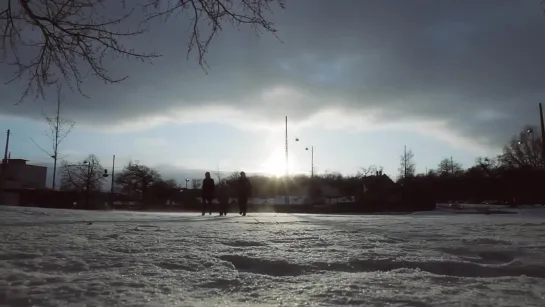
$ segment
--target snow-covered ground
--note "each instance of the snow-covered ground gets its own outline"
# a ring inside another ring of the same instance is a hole
[[[285,196],[278,196],[270,198],[249,198],[248,203],[256,205],[285,205]],[[341,197],[337,198],[325,199],[326,204],[336,204],[349,203],[354,202],[354,196],[349,196],[345,197]],[[294,205],[300,205],[304,204],[307,200],[307,196],[289,196],[289,205],[293,206]],[[236,201],[236,198],[230,198],[229,203]],[[219,200],[215,199],[211,202],[217,204]],[[202,198],[198,197],[197,199],[202,203]]]
[[[523,210],[513,215],[463,215],[440,212],[395,216],[335,216],[295,214],[250,214],[244,218],[232,213],[226,217],[202,216],[195,214],[108,212],[93,212],[0,206],[0,306],[117,306],[304,305],[334,306],[341,305],[396,306],[545,306],[545,216],[538,210]]]

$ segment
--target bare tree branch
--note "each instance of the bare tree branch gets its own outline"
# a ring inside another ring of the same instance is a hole
[[[451,158],[443,158],[438,165],[437,171],[440,175],[447,176],[454,176],[463,173],[463,169],[462,164],[459,163],[455,161]]]
[[[197,190],[195,189],[199,189],[201,188],[201,184],[200,180],[196,179],[192,179],[192,183],[191,185],[192,189]]]
[[[222,184],[221,171],[220,172],[219,162],[217,166],[216,176],[218,180],[218,184]]]
[[[501,156],[501,161],[504,166],[511,168],[531,167],[532,168],[541,168],[545,167],[541,145],[541,137],[536,135],[535,131],[539,131],[535,127],[531,126],[526,126],[519,134],[511,139],[507,145],[503,147],[503,152]]]
[[[187,49],[187,58],[195,48],[199,65],[206,71],[205,55],[212,40],[222,29],[222,24],[228,23],[236,27],[243,25],[252,26],[258,33],[262,31],[276,33],[273,23],[265,18],[265,14],[272,11],[272,4],[278,4],[281,8],[285,8],[285,0],[149,0],[145,3],[134,2],[128,7],[124,1],[104,0],[4,0],[6,4],[0,8],[0,62],[16,67],[16,73],[8,83],[20,79],[28,81],[19,101],[20,102],[30,93],[44,97],[44,89],[54,84],[65,83],[85,96],[81,88],[85,78],[90,74],[108,83],[115,83],[125,80],[127,76],[115,78],[110,75],[104,61],[108,57],[122,57],[144,61],[160,56],[154,52],[150,53],[140,52],[126,48],[123,44],[124,38],[142,34],[151,21],[157,18],[168,19],[173,13],[184,13],[192,22]],[[123,31],[117,28],[128,24],[136,8],[143,8],[147,14],[136,29]],[[109,17],[112,13],[110,6],[121,4],[123,12],[115,17]],[[33,55],[29,60],[22,56],[23,51],[30,51]],[[210,27],[206,33],[202,30],[203,26]]]
[[[76,122],[70,120],[64,119],[60,117],[61,105],[61,87],[59,86],[57,90],[57,107],[56,111],[55,116],[51,117],[42,112],[49,129],[50,130],[46,132],[46,136],[51,140],[52,144],[52,151],[48,151],[44,149],[31,138],[30,141],[34,143],[39,149],[45,153],[54,160],[52,189],[55,189],[56,184],[56,180],[57,162],[59,158],[59,146],[67,136],[72,130]]]
[[[50,152],[42,148],[33,138],[29,138],[30,141],[39,149],[47,155],[52,158],[54,157]]]
[[[374,175],[378,172],[382,172],[383,171],[383,167],[381,166],[371,165],[367,167],[361,167],[359,171],[357,172],[356,177],[358,178],[362,178]]]
[[[115,178],[115,182],[120,186],[122,191],[132,196],[138,197],[142,200],[144,205],[149,199],[149,192],[153,184],[162,180],[161,175],[154,169],[144,165],[138,164],[138,162],[130,162]]]
[[[416,170],[414,160],[414,154],[411,149],[406,150],[406,147],[404,152],[400,157],[400,168],[399,166],[398,170],[400,173],[399,178],[407,178],[414,177],[415,175]]]
[[[102,184],[105,179],[104,175],[104,169],[100,163],[99,159],[94,155],[89,155],[87,159],[76,164],[70,164],[65,161],[62,164],[62,188],[66,190],[76,190],[81,192],[85,191],[89,188],[88,192],[100,190]]]

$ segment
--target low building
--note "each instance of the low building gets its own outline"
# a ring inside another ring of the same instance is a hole
[[[7,205],[19,205],[20,192],[26,190],[46,189],[47,167],[27,164],[28,160],[22,159],[8,159],[3,161],[2,170],[3,174],[0,174],[1,185],[0,198],[0,204]]]

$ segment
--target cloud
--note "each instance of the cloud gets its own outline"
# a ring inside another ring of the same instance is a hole
[[[539,1],[482,0],[440,1],[427,0],[401,1],[390,0],[376,1],[353,0],[336,3],[326,0],[290,1],[286,10],[278,11],[271,17],[276,23],[281,41],[268,34],[257,36],[249,29],[243,28],[239,31],[227,28],[212,42],[207,60],[210,66],[208,75],[192,60],[185,61],[186,32],[180,31],[184,22],[183,15],[161,27],[155,25],[148,34],[126,42],[129,46],[149,50],[150,45],[165,55],[150,65],[117,60],[109,62],[109,70],[118,76],[128,74],[131,78],[119,84],[107,85],[92,79],[87,80],[83,90],[92,97],[87,99],[75,94],[66,94],[63,106],[66,115],[83,125],[123,131],[148,128],[170,122],[220,122],[251,130],[272,129],[281,125],[286,114],[295,125],[325,125],[333,129],[402,129],[409,126],[453,143],[480,151],[487,147],[497,147],[526,123],[536,123],[537,102],[544,96],[545,71],[545,21]],[[11,104],[18,96],[20,87],[9,85],[1,88],[0,113],[38,118],[40,108],[51,109],[55,102],[52,95],[46,103],[27,101],[17,107]],[[1,75],[7,78],[7,69]]]
[[[167,146],[168,144],[167,140],[163,138],[158,137],[154,138],[143,137],[141,138],[137,138],[135,141],[136,145],[140,147],[147,148],[153,148]]]

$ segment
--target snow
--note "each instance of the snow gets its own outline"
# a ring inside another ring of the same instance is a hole
[[[355,305],[378,306],[545,306],[545,215],[536,209],[521,210],[513,215],[467,215],[442,212],[395,215],[344,216],[299,214],[250,214],[244,217],[230,213],[227,217],[201,216],[197,213],[161,213],[93,212],[0,206],[0,306],[212,306],[216,305],[255,306],[299,305],[322,306]]]
[[[545,218],[545,207],[542,205],[519,205],[516,207],[512,207],[505,205],[474,204],[458,204],[454,207],[450,207],[450,204],[439,203],[435,205],[437,209],[435,212],[445,212],[465,214],[488,214],[486,213],[494,214],[501,213],[518,214],[522,214],[526,216],[531,216],[535,217],[540,216]]]
[[[256,205],[285,205],[285,196],[278,196],[270,198],[249,198],[248,203]],[[326,199],[326,204],[336,204],[349,203],[354,202],[354,196],[350,196],[348,197],[342,197],[336,198]],[[301,205],[305,204],[309,199],[305,196],[288,196],[289,200],[289,206],[297,205]],[[228,203],[236,202],[237,198],[230,198]],[[217,199],[214,199],[211,203],[218,204]],[[198,197],[197,198],[202,204],[202,198]]]
[[[285,205],[285,196],[277,196],[273,198],[253,198],[248,202],[258,205],[264,204]],[[346,203],[354,202],[354,196],[350,196],[348,197],[343,197],[326,199],[327,204]],[[289,205],[302,205],[308,200],[306,196],[289,196]]]
[[[265,204],[274,205],[285,205],[285,196],[277,196],[270,198],[249,198],[248,203],[256,205],[267,205]],[[343,197],[326,199],[327,204],[345,203],[349,203],[354,202],[354,195],[349,197]],[[289,196],[289,205],[303,205],[309,199],[305,196]],[[238,200],[235,198],[230,198],[229,203]],[[219,202],[215,199],[211,202],[216,204]],[[197,199],[202,203],[202,198],[198,197]]]

